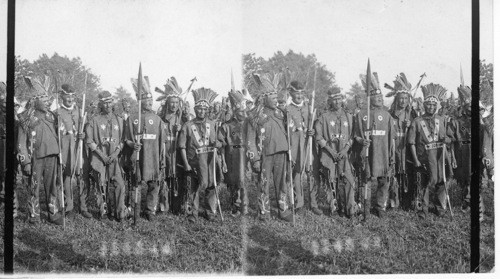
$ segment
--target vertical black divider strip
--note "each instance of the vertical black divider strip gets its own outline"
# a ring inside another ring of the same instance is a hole
[[[480,81],[480,8],[479,0],[472,0],[472,49],[471,72],[471,79],[472,99],[471,108],[472,112],[471,121],[471,170],[472,172],[470,189],[471,199],[471,236],[470,240],[471,256],[471,272],[479,272],[480,254],[480,233],[479,210],[479,200],[481,180],[480,174],[481,164],[480,141],[479,132],[480,134],[480,120],[479,109],[480,89],[479,85]]]
[[[7,73],[6,84],[7,88],[6,105],[6,148],[5,152],[6,160],[5,194],[4,225],[4,272],[7,274],[13,274],[13,238],[14,224],[13,220],[14,190],[16,179],[15,169],[14,169],[16,157],[16,143],[14,142],[15,136],[14,100],[15,90],[14,84],[15,62],[15,0],[8,0],[7,31]]]

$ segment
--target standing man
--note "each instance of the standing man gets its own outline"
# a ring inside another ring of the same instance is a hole
[[[220,121],[222,118],[222,108],[221,110],[222,104],[219,102],[214,102],[213,107],[212,105],[212,110],[210,113],[210,119],[214,121]]]
[[[263,221],[269,221],[271,216],[270,212],[269,189],[272,180],[277,193],[276,197],[278,205],[279,217],[288,222],[292,222],[293,218],[290,208],[289,190],[286,181],[286,170],[288,146],[287,141],[287,128],[284,112],[277,108],[277,93],[282,89],[278,86],[281,80],[281,74],[274,74],[274,77],[267,73],[261,76],[254,74],[254,78],[262,94],[258,99],[248,130],[249,152],[249,157],[252,162],[252,166],[255,172],[259,173],[259,194],[258,201],[259,219]]]
[[[190,111],[190,103],[187,101],[183,101],[182,108],[182,120],[184,123],[188,121],[192,120],[196,117]]]
[[[355,96],[355,100],[356,106],[354,109],[354,114],[352,115],[356,115],[361,111],[366,109],[366,100],[365,96],[358,94],[356,95]]]
[[[121,116],[124,121],[127,121],[130,114],[131,105],[129,101],[127,99],[123,98],[121,101],[122,107],[122,114]]]
[[[462,210],[467,213],[470,209],[470,192],[471,170],[471,114],[471,88],[461,85],[457,88],[460,100],[459,115],[456,120],[456,134],[457,140],[454,145],[454,149],[457,163],[456,179],[462,188]]]
[[[228,94],[231,104],[233,112],[231,119],[223,124],[219,132],[218,139],[222,142],[223,148],[222,156],[225,158],[223,169],[226,174],[226,183],[231,195],[231,200],[232,214],[237,215],[241,214],[245,216],[248,212],[248,193],[245,179],[246,177],[245,173],[247,162],[246,152],[247,148],[247,141],[246,128],[248,124],[246,120],[246,101],[243,94],[239,91],[231,90]]]
[[[445,128],[443,117],[436,114],[438,102],[444,98],[446,91],[441,85],[432,83],[421,87],[424,97],[424,114],[414,119],[410,127],[408,134],[408,143],[410,147],[415,168],[424,168],[422,183],[423,191],[423,195],[418,197],[422,207],[417,214],[421,218],[426,218],[429,210],[429,195],[431,191],[435,190],[436,194],[436,213],[438,216],[443,215],[446,208],[446,192],[444,180],[444,161],[443,146],[451,142],[451,137],[452,133],[450,128]]]
[[[72,176],[76,173],[77,159],[76,144],[79,139],[84,140],[84,134],[78,131],[79,123],[84,120],[80,116],[79,109],[75,102],[74,94],[75,95],[74,88],[68,84],[62,84],[58,93],[62,100],[57,111],[61,121],[59,127],[61,138],[61,151],[63,170],[62,178],[63,177],[65,208],[67,217],[71,217],[75,215],[73,211],[74,206],[73,193]],[[91,218],[92,215],[87,211],[82,211],[81,214],[86,218]]]
[[[97,181],[97,202],[99,209],[101,218],[108,214],[119,222],[126,217],[125,196],[125,187],[122,174],[122,170],[119,164],[118,157],[123,147],[123,130],[124,132],[123,120],[119,117],[112,113],[113,97],[109,91],[104,91],[98,94],[100,113],[94,116],[87,127],[86,132],[86,141],[87,145],[90,150],[91,160],[91,166],[95,173],[95,177]]]
[[[379,218],[384,218],[388,197],[388,180],[394,167],[394,140],[395,136],[394,129],[394,122],[390,114],[384,109],[383,102],[383,96],[381,93],[377,73],[373,73],[370,84],[366,84],[366,76],[361,77],[363,85],[366,89],[369,85],[370,111],[369,117],[366,109],[359,112],[355,121],[355,140],[360,144],[364,145],[362,156],[366,156],[366,148],[368,148],[368,156],[365,160],[366,184],[367,189],[361,188],[362,196],[366,194],[366,204],[364,208],[364,216],[368,217],[370,213],[372,185],[377,185],[376,198],[376,213]],[[368,124],[368,117],[370,122]]]
[[[186,185],[188,193],[188,200],[186,210],[189,222],[196,222],[198,217],[200,195],[201,191],[205,191],[204,199],[205,201],[205,217],[210,221],[215,220],[216,206],[216,183],[214,175],[215,151],[221,145],[217,143],[216,127],[216,123],[208,118],[208,111],[211,104],[217,95],[213,90],[206,88],[201,88],[192,91],[195,102],[195,110],[196,118],[185,123],[182,127],[179,137],[179,147],[185,170],[192,179],[190,185]]]
[[[406,164],[407,154],[410,159],[411,153],[407,150],[406,139],[407,133],[412,121],[416,117],[416,113],[414,112],[410,103],[411,94],[410,93],[412,88],[404,73],[400,73],[394,82],[394,88],[386,84],[386,88],[392,90],[385,97],[395,97],[393,102],[389,110],[389,112],[394,119],[395,136],[395,174],[395,180],[391,177],[389,193],[390,201],[390,206],[397,209],[402,201],[405,208],[409,208],[411,201],[411,195],[408,191],[408,169]]]
[[[314,136],[314,129],[309,130],[308,124],[310,112],[309,106],[304,101],[304,87],[299,81],[292,81],[288,89],[291,98],[291,102],[287,107],[287,111],[290,118],[289,124],[290,134],[290,141],[293,171],[292,176],[294,187],[294,193],[296,213],[301,214],[304,209],[304,192],[301,179],[302,178],[301,174],[304,164],[306,164],[305,157],[306,152],[307,136]]]
[[[135,169],[138,186],[143,184],[147,185],[146,211],[145,214],[147,221],[153,221],[157,209],[159,188],[159,183],[162,177],[161,174],[165,166],[163,145],[165,136],[164,133],[164,125],[161,119],[152,109],[153,100],[150,90],[149,80],[146,75],[141,83],[143,88],[138,88],[138,79],[132,79],[132,83],[138,100],[141,99],[141,118],[139,121],[139,114],[135,113],[128,118],[126,127],[125,140],[126,144],[137,152],[139,152],[139,167]],[[141,193],[140,187],[137,191],[138,195],[137,198],[140,210]],[[136,153],[131,158],[136,159]],[[139,213],[139,209],[134,212]]]
[[[28,210],[29,208],[29,222],[33,224],[40,222],[39,189],[40,184],[44,185],[45,189],[48,212],[48,218],[49,222],[59,225],[63,225],[63,216],[60,210],[60,193],[56,184],[58,157],[59,152],[57,132],[57,120],[54,114],[49,110],[50,102],[49,93],[51,90],[51,85],[50,78],[46,75],[44,84],[37,78],[25,77],[25,81],[32,92],[33,96],[27,105],[25,110],[20,116],[20,124],[18,138],[18,146],[19,160],[26,175],[30,176]]]
[[[320,159],[321,165],[324,169],[328,183],[328,198],[331,216],[338,209],[339,215],[349,218],[354,215],[356,210],[354,198],[355,184],[348,153],[352,144],[352,136],[353,124],[352,117],[346,110],[342,108],[343,96],[340,92],[335,93],[330,90],[328,92],[328,111],[320,116],[315,125],[316,135],[316,140],[320,149]],[[339,206],[337,209],[337,183],[338,185],[338,196]]]
[[[165,177],[166,183],[161,183],[159,196],[160,205],[159,212],[168,212],[169,208],[173,212],[180,212],[181,210],[183,198],[186,193],[180,193],[177,178],[178,174],[177,162],[180,162],[180,158],[177,147],[178,145],[178,138],[181,128],[184,123],[180,106],[181,102],[179,95],[182,94],[182,90],[179,86],[175,78],[176,77],[171,77],[164,86],[166,90],[160,92],[164,96],[160,96],[157,100],[165,99],[165,104],[162,110],[163,113],[161,117],[165,124],[164,151],[165,156],[164,160],[165,164]]]

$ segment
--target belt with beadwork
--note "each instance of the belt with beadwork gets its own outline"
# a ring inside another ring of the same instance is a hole
[[[371,136],[369,135],[376,136],[384,136],[386,135],[386,131],[384,130],[373,130],[369,131],[365,131],[365,136]]]
[[[430,143],[425,145],[425,149],[427,150],[436,149],[442,148],[444,145],[444,144],[440,142],[436,142],[434,143]]]
[[[150,140],[155,140],[157,136],[156,134],[141,134],[143,135],[139,135],[135,136],[139,139]]]
[[[195,150],[196,154],[210,153],[215,151],[217,149],[214,147],[200,147]]]
[[[340,139],[344,140],[346,139],[346,135],[344,134],[331,134],[331,141]]]
[[[110,142],[116,143],[117,141],[117,139],[110,137],[102,137],[101,140],[101,142],[105,143]]]

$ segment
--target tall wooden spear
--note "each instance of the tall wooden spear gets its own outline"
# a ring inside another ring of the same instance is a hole
[[[59,151],[58,155],[59,163],[58,161],[59,176],[61,188],[61,196],[62,210],[63,226],[63,230],[65,230],[65,211],[64,190],[63,170],[62,167],[62,157],[61,140],[60,125],[62,124],[61,122],[59,110],[59,102],[57,76],[55,78],[55,88],[56,94],[55,99],[56,103],[57,123],[57,127],[58,145]]]
[[[366,80],[366,89],[367,99],[367,118],[365,135],[365,139],[369,140],[371,132],[370,129],[370,95],[371,77],[371,73],[370,60],[368,59],[367,69]],[[366,222],[366,214],[368,210],[368,213],[370,209],[365,207],[367,207],[368,191],[368,185],[367,178],[365,182],[364,193],[364,204],[363,217]],[[368,160],[369,158],[369,145],[364,148],[366,149],[365,158],[365,168],[367,168],[366,164],[369,164]]]
[[[136,143],[140,143],[142,138],[141,131],[141,109],[142,111],[141,105],[142,77],[142,66],[140,62],[138,77],[137,86],[138,113],[138,122],[136,138]],[[136,182],[137,184],[135,189],[134,198],[134,214],[133,225],[135,226],[137,221],[136,219],[137,213],[137,209],[139,201],[138,200],[138,190],[141,182],[141,178],[137,175],[140,173],[140,150],[138,153],[136,150]]]

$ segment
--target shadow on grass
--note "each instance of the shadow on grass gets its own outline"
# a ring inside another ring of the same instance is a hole
[[[248,239],[258,244],[253,247],[248,247],[246,255],[247,266],[245,272],[249,275],[281,275],[298,274],[302,273],[307,274],[326,274],[323,270],[314,265],[310,264],[309,262],[313,255],[302,247],[300,242],[296,240],[291,240],[280,237],[274,232],[262,226],[254,225],[247,230]]]
[[[62,265],[67,266],[79,266],[87,260],[85,256],[74,251],[71,243],[67,243],[63,244],[55,242],[46,236],[45,234],[34,229],[23,229],[16,237],[29,249],[23,250],[19,250],[15,252],[14,261],[28,270],[39,272],[48,272],[56,270]]]

